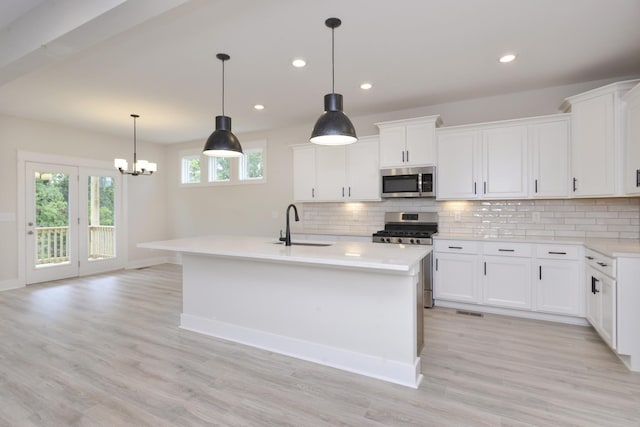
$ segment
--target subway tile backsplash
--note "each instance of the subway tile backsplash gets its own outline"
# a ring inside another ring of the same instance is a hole
[[[379,202],[330,203],[307,203],[302,205],[303,215],[295,230],[306,233],[370,235],[384,226],[384,213],[388,211],[436,211],[439,215],[439,231],[447,233],[467,234],[471,237],[492,236],[537,237],[541,236],[560,237],[640,239],[640,198],[609,198],[605,199],[538,200],[446,201],[437,202],[432,199],[396,199]]]

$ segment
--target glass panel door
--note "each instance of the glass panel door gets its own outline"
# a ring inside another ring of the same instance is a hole
[[[80,204],[86,208],[80,216],[80,232],[81,252],[80,275],[89,274],[121,268],[118,250],[118,229],[120,214],[120,174],[115,171],[81,167],[80,172],[80,181],[81,185]]]
[[[78,276],[78,245],[77,186],[78,172],[77,168],[68,166],[26,163],[26,198],[27,228],[26,233],[27,265],[26,278],[28,284],[68,277]]]

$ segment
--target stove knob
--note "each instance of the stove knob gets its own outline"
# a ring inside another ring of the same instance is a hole
[[[416,244],[420,244],[420,240],[418,239],[416,239]]]
[[[402,239],[400,238],[398,238],[398,243],[402,243]]]
[[[386,242],[389,243],[391,242],[390,238],[386,238]]]
[[[412,244],[414,244],[414,239],[411,239],[410,242]]]

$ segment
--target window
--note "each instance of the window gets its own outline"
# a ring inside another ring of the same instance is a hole
[[[244,149],[244,156],[240,158],[239,179],[242,180],[259,180],[264,179],[264,147],[258,147],[256,148],[250,148]]]
[[[244,156],[237,158],[210,157],[204,156],[196,149],[185,150],[179,153],[180,159],[180,174],[181,184],[190,186],[213,185],[254,184],[266,183],[266,173],[267,159],[266,140],[246,141],[241,142],[243,149]]]
[[[230,181],[231,175],[230,167],[230,163],[231,163],[229,158],[211,157],[209,159],[209,182],[226,182]]]
[[[182,184],[193,184],[201,182],[201,164],[200,155],[190,155],[182,157],[181,176],[181,180]]]

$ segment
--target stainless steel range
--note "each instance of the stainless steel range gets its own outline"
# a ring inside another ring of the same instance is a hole
[[[382,243],[416,245],[432,245],[432,235],[438,232],[438,215],[434,212],[387,212],[385,215],[385,222],[384,229],[373,234],[373,242]],[[433,307],[432,255],[431,253],[425,257],[421,266],[422,270],[423,294],[424,307],[428,308]]]

